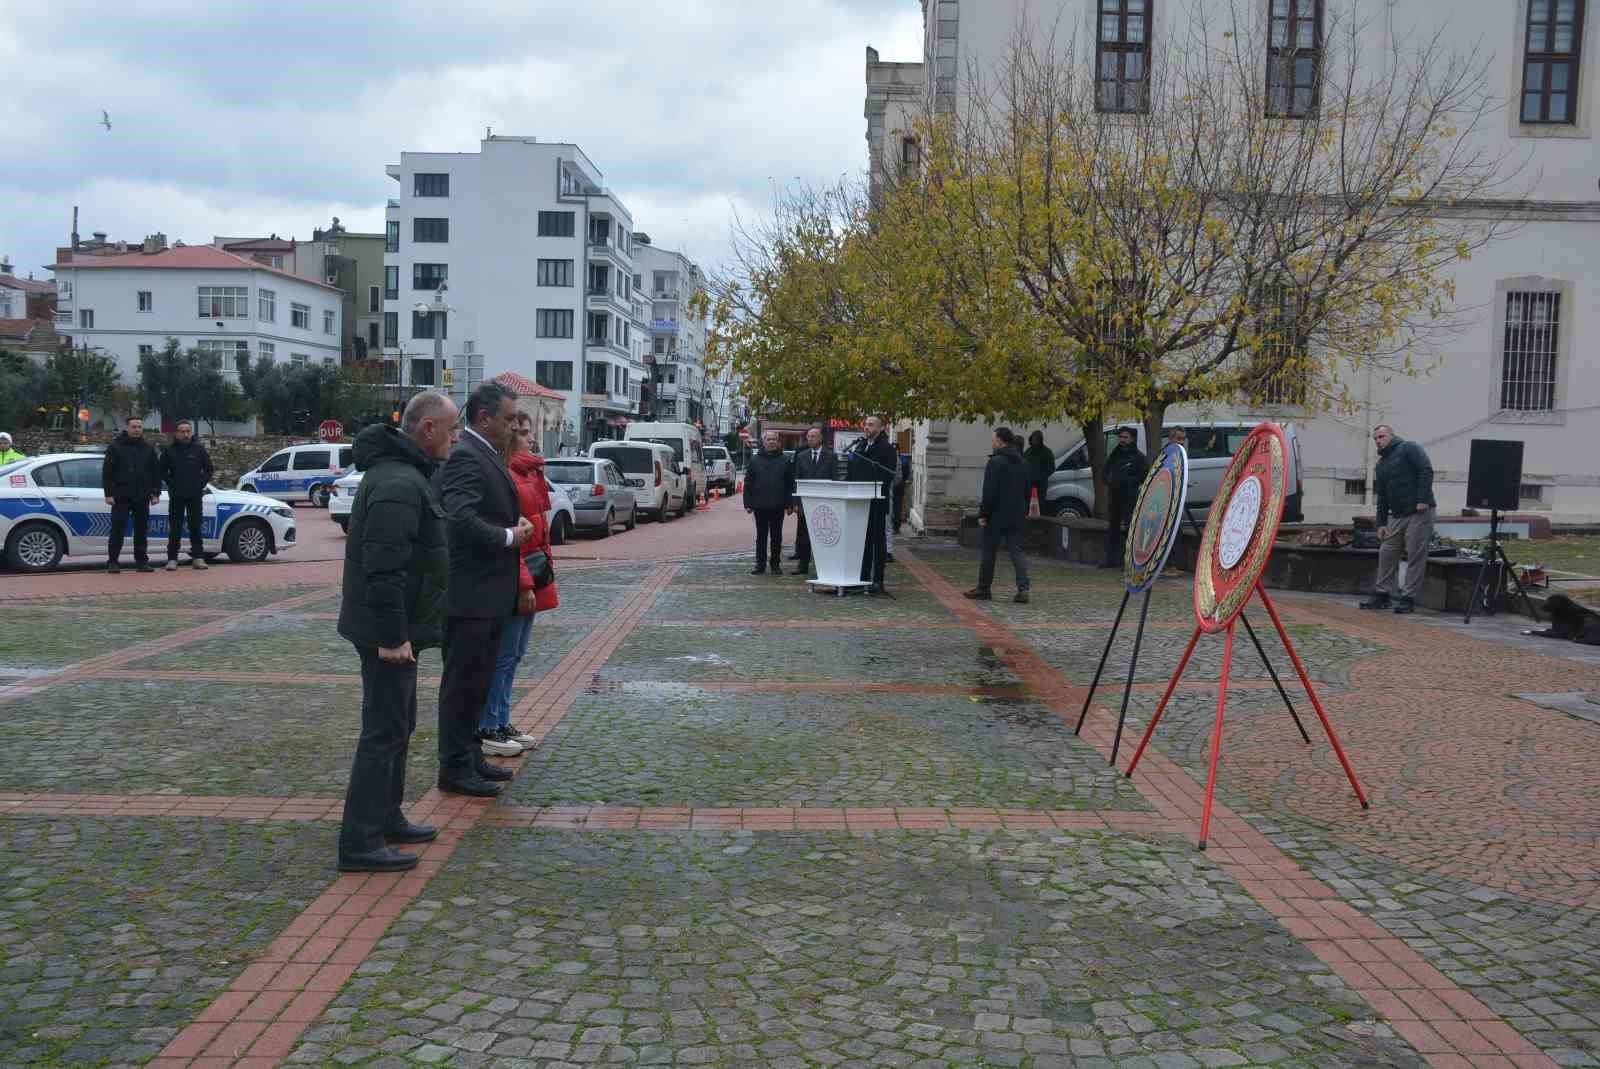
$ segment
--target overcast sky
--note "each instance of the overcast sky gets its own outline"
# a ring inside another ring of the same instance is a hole
[[[305,238],[336,215],[352,230],[382,231],[384,201],[398,191],[383,169],[405,150],[475,151],[485,130],[579,143],[630,208],[638,229],[712,267],[725,255],[731,213],[761,212],[771,199],[771,182],[824,181],[864,169],[864,47],[871,43],[889,60],[920,58],[919,0],[521,0],[328,4],[326,0],[100,3],[0,1],[0,159],[0,253],[9,254],[19,275],[46,278],[56,245],[68,244],[73,204],[80,207],[79,231],[133,241],[158,230],[189,243],[268,232]]]

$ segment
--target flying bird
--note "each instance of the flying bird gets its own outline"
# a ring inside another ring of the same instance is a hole
[[[103,109],[102,114],[102,120],[100,120],[100,124],[104,126],[108,131],[112,128],[112,124],[109,118],[109,113]]]

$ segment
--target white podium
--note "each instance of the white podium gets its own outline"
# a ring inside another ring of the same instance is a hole
[[[812,556],[817,568],[818,578],[807,582],[812,587],[830,587],[840,596],[848,589],[867,587],[869,583],[860,578],[871,505],[873,501],[882,497],[877,482],[844,482],[825,480],[798,480],[796,486],[810,534]]]

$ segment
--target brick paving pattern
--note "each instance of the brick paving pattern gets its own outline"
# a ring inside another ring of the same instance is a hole
[[[1121,593],[1113,575],[1037,561],[1033,605],[966,603],[973,554],[908,540],[888,577],[895,600],[815,598],[798,578],[748,577],[748,521],[732,502],[682,521],[558,550],[563,608],[537,624],[513,719],[544,740],[496,804],[437,796],[431,783],[436,655],[427,659],[407,796],[410,815],[443,828],[406,876],[337,876],[332,851],[360,696],[353,655],[333,632],[340,542],[301,517],[322,558],[163,577],[5,577],[0,603],[9,623],[0,654],[0,1064],[210,1066],[318,1065],[512,1067],[601,1064],[961,1066],[1600,1066],[1600,756],[1593,725],[1510,697],[1515,692],[1600,690],[1595,667],[1315,599],[1284,597],[1279,606],[1374,804],[1359,810],[1297,684],[1289,689],[1314,738],[1304,746],[1241,634],[1210,850],[1193,849],[1221,642],[1205,642],[1132,781],[1106,764],[1129,644],[1119,642],[1082,738],[1070,734]],[[1142,729],[1188,636],[1186,580],[1159,583],[1129,716]],[[1252,613],[1282,677],[1292,676],[1263,612]]]

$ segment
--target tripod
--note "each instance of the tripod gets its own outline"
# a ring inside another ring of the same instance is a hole
[[[1507,557],[1500,543],[1498,530],[1499,514],[1498,509],[1491,509],[1491,523],[1487,547],[1484,551],[1463,621],[1469,624],[1477,607],[1481,588],[1484,601],[1484,610],[1487,615],[1495,615],[1495,598],[1505,589],[1504,576],[1509,574],[1531,618],[1538,622],[1539,616],[1511,561]],[[1495,585],[1490,585],[1490,568],[1495,568]]]

